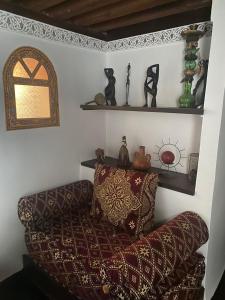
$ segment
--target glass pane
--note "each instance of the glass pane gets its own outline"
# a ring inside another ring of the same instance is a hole
[[[34,78],[35,79],[48,80],[48,75],[46,70],[44,66],[42,65],[39,69],[37,73]]]
[[[20,85],[16,85],[18,84],[14,85],[15,89],[16,114],[18,119],[31,118],[50,118],[50,109],[49,88],[47,87],[40,86]]]
[[[35,59],[31,58],[23,58],[23,60],[29,69],[32,74],[33,72],[36,67],[38,63],[39,62]]]
[[[14,68],[13,72],[13,76],[16,77],[26,78],[30,78],[28,74],[20,62],[17,62]]]

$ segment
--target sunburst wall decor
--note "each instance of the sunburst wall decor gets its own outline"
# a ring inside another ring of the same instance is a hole
[[[181,148],[179,145],[179,140],[174,143],[172,143],[169,137],[167,142],[166,142],[162,139],[161,145],[156,145],[155,147],[157,148],[157,152],[153,152],[156,156],[155,162],[156,161],[157,161],[162,165],[159,167],[169,170],[177,171],[177,167],[179,166],[183,167],[182,160],[186,158],[187,158],[184,154],[185,149]]]

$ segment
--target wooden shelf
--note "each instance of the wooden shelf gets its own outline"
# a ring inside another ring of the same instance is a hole
[[[199,115],[203,115],[204,113],[204,109],[202,108],[198,109],[194,108],[188,108],[168,107],[158,107],[154,108],[148,107],[144,107],[124,106],[115,106],[97,105],[81,105],[80,108],[82,108],[84,110],[106,110],[125,111],[130,111],[149,112],[153,112],[170,113],[189,114]]]
[[[187,174],[169,171],[162,169],[152,167],[148,172],[154,172],[159,174],[159,186],[186,194],[193,195],[195,194],[195,184],[189,182]],[[81,165],[90,168],[95,169],[95,166],[97,162],[96,158],[91,160],[81,162]],[[105,160],[105,164],[108,165],[113,166],[117,166],[118,160],[114,158],[110,157],[106,157]]]

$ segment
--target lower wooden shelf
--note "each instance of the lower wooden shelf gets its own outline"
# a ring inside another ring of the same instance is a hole
[[[195,184],[192,184],[188,179],[188,178],[187,174],[180,173],[178,172],[169,171],[162,169],[153,167],[147,172],[154,172],[159,174],[159,186],[176,191],[190,195],[194,195],[195,193]],[[90,160],[81,162],[82,166],[94,169],[97,162],[96,158]],[[106,157],[104,162],[106,165],[113,166],[117,166],[118,162],[118,160],[114,158],[110,157]]]
[[[180,114],[184,114],[203,115],[204,113],[204,109],[202,108],[197,109],[195,108],[189,108],[169,107],[147,107],[127,106],[121,106],[93,105],[80,105],[80,108],[84,110],[105,110],[124,111],[131,111],[146,112],[173,113]]]

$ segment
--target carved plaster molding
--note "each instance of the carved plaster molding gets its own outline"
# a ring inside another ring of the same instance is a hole
[[[105,52],[121,50],[136,49],[166,44],[182,40],[181,33],[187,26],[178,27],[161,31],[126,38],[113,41],[107,42],[87,36],[50,25],[24,17],[0,10],[0,29],[2,29],[24,34],[47,40],[64,43],[78,47],[91,49]],[[212,27],[212,22],[204,22],[198,24],[200,29],[205,31],[207,35],[211,35]]]
[[[17,15],[4,11],[0,10],[0,28],[3,29],[19,33],[26,34],[39,38],[68,44],[83,48],[96,49],[94,50],[104,51],[106,42],[101,40],[90,37],[77,33],[72,32],[67,30],[50,25],[37,21]]]
[[[174,28],[146,34],[135,36],[108,42],[107,45],[107,51],[111,51],[124,50],[142,48],[156,46],[164,44],[172,43],[173,42],[182,41],[183,39],[181,35],[181,32],[189,26],[187,25],[188,26],[183,26]],[[204,22],[200,23],[196,23],[199,25],[199,29],[206,32],[206,36],[210,36],[212,32],[212,23],[210,22]]]

